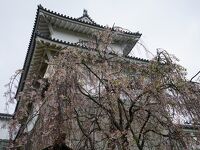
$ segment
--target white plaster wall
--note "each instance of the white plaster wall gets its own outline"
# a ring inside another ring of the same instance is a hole
[[[58,28],[53,28],[51,33],[51,37],[57,39],[68,42],[75,43],[79,42],[81,40],[87,41],[89,40],[88,35],[81,34],[79,33],[66,30]],[[123,49],[124,49],[126,45],[125,44],[121,44],[117,43],[115,44],[111,44],[109,50],[110,51],[112,51],[119,55],[123,55]]]
[[[6,120],[0,120],[0,139],[9,139],[8,125],[8,121]]]
[[[51,37],[57,39],[62,40],[68,42],[75,43],[80,41],[78,40],[88,40],[87,36],[86,36],[82,34],[66,30],[58,28],[53,28],[53,30],[51,34]]]

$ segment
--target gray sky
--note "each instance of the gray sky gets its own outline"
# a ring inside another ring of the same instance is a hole
[[[161,48],[165,49],[170,53],[175,55],[180,61],[179,63],[187,69],[188,73],[188,78],[190,78],[200,70],[200,63],[199,59],[200,55],[200,0],[122,0],[75,0],[71,1],[67,0],[45,0],[0,0],[0,47],[0,112],[5,112],[5,99],[2,94],[7,90],[3,86],[9,82],[9,77],[18,69],[22,69],[27,50],[31,34],[36,13],[37,5],[41,4],[45,7],[54,11],[74,17],[78,17],[82,15],[83,9],[87,9],[91,18],[99,24],[112,26],[115,22],[115,26],[121,26],[134,32],[138,31],[143,34],[142,37],[142,41],[151,52],[155,54],[156,52],[156,48]],[[13,113],[14,106],[10,106],[10,113]],[[140,54],[140,52],[135,51]]]

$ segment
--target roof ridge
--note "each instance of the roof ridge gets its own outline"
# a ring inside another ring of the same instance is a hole
[[[98,24],[88,15],[88,12],[85,8],[83,11],[83,15],[80,17],[76,19],[80,20],[86,17],[94,24]]]
[[[55,15],[66,18],[67,19],[74,20],[72,21],[77,21],[91,25],[95,25],[102,28],[105,28],[105,26],[98,24],[92,20],[89,16],[89,15],[86,17],[90,18],[91,21],[95,23],[92,23],[81,20],[79,20],[79,18],[84,17],[86,16],[82,16],[78,18],[67,16],[63,14],[59,13],[56,12],[46,8],[41,5],[38,5],[38,9],[42,10]]]

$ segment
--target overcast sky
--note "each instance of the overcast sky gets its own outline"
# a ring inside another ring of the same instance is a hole
[[[180,61],[179,63],[187,69],[188,73],[188,78],[190,78],[200,70],[200,63],[199,59],[200,55],[200,0],[74,0],[72,1],[66,0],[5,0],[0,0],[0,47],[0,112],[5,112],[5,99],[2,94],[6,91],[4,85],[9,82],[9,77],[18,69],[22,69],[27,50],[31,34],[36,13],[37,5],[42,4],[42,6],[54,11],[73,17],[79,17],[82,15],[83,9],[87,9],[91,18],[99,24],[113,26],[113,24],[130,30],[134,32],[139,31],[142,35],[142,41],[145,45],[152,53],[156,54],[156,48],[161,48],[165,49],[170,53],[175,55]],[[142,49],[136,49],[135,53],[143,55]],[[14,109],[13,105],[8,112],[12,113]]]

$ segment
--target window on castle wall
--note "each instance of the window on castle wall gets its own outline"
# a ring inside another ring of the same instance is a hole
[[[95,42],[90,40],[91,41],[87,40],[79,39],[78,45],[79,44],[81,46],[82,46],[92,49],[96,49],[97,45]]]
[[[26,132],[30,132],[33,128],[38,118],[39,113],[38,109],[39,111],[39,106],[37,104],[33,104],[32,107],[32,108],[31,112],[27,121],[27,125]]]
[[[55,72],[54,65],[50,64],[48,64],[46,71],[44,75],[44,78],[48,78],[52,76],[53,76],[53,75]]]
[[[100,89],[100,93],[104,88],[104,87],[101,83],[100,85],[100,81],[96,80],[97,81],[92,81],[88,78],[89,79],[83,79],[79,80],[79,82],[84,92],[88,93],[86,94],[91,94],[89,95],[96,97],[94,96],[98,96],[99,92]]]

